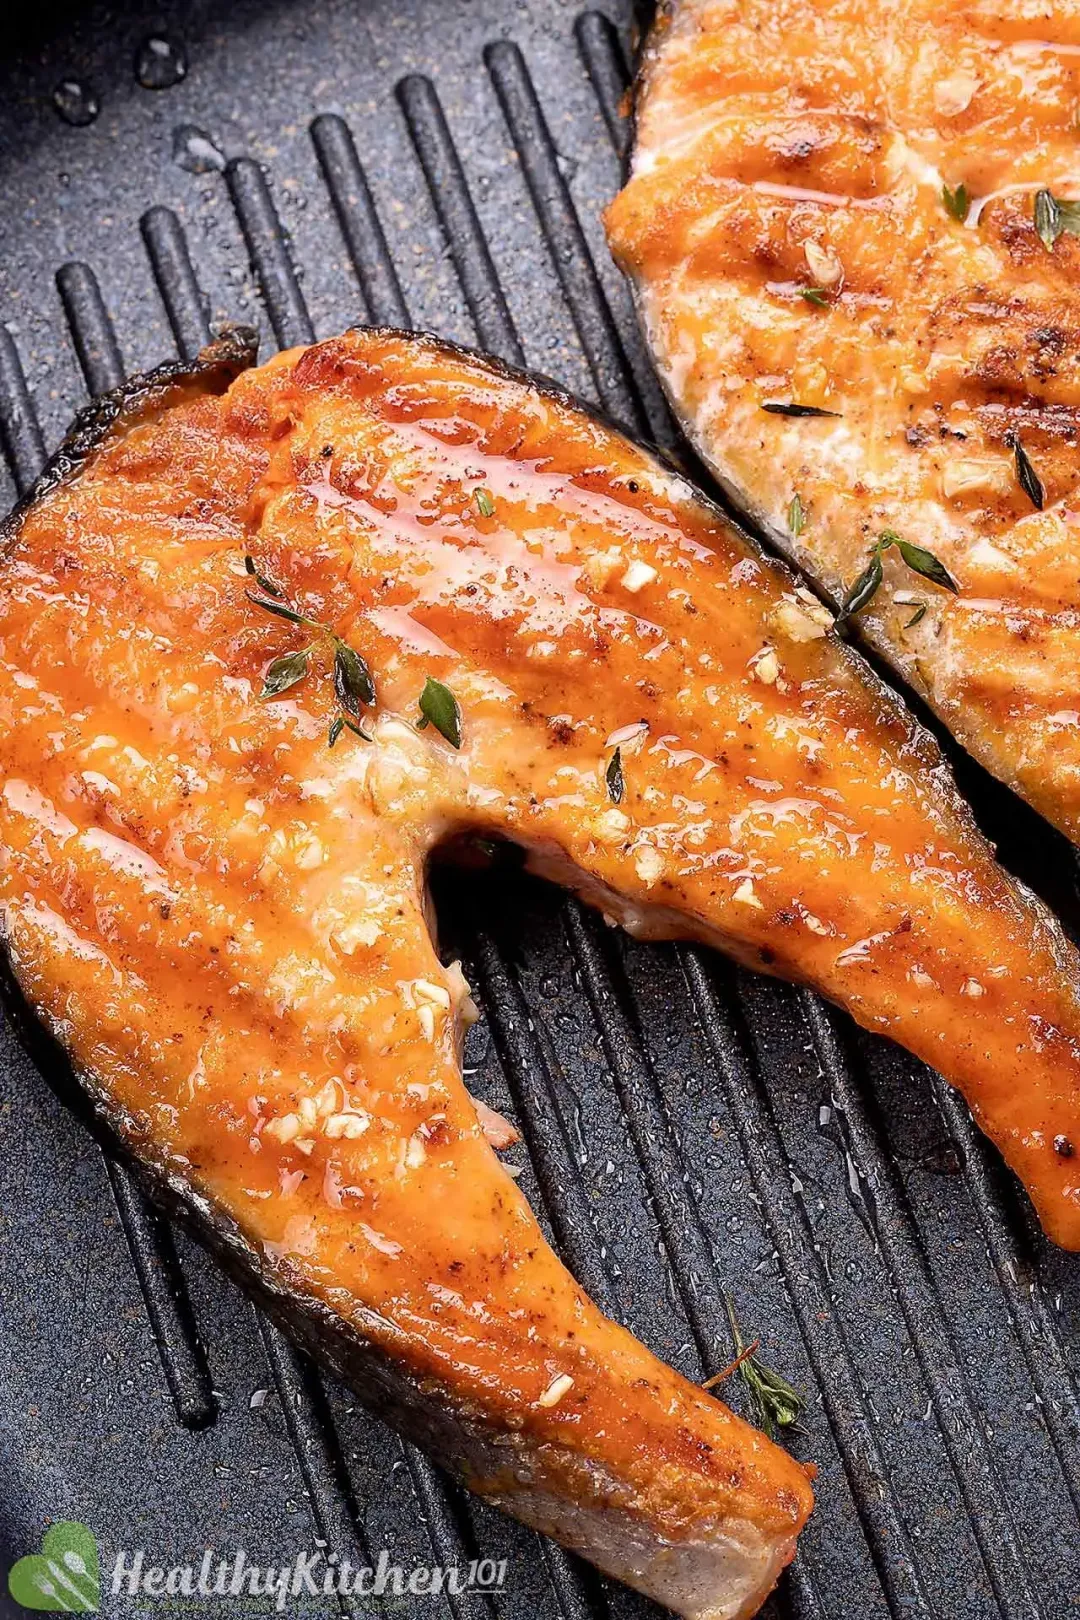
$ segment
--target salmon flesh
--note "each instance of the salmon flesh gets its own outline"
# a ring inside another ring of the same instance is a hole
[[[435,846],[468,834],[511,838],[533,862],[639,936],[704,940],[755,967],[814,985],[870,1029],[894,1036],[960,1087],[1060,1243],[1079,1248],[1080,963],[1050,914],[992,860],[929,736],[829,625],[828,612],[678,475],[554,388],[428,337],[366,328],[253,368],[244,337],[224,338],[189,369],[168,366],[97,403],[7,527],[0,581],[0,895],[8,953],[22,996],[63,1046],[101,1116],[168,1200],[187,1209],[232,1269],[368,1400],[481,1494],[687,1617],[726,1620],[752,1615],[791,1556],[812,1497],[801,1466],[601,1315],[553,1255],[490,1141],[508,1139],[462,1087],[461,1031],[472,1004],[459,966],[439,961],[425,914],[425,867]]]
[[[606,216],[612,251],[631,277],[656,365],[686,432],[737,504],[839,604],[874,564],[882,536],[897,535],[937,559],[956,590],[910,568],[897,544],[883,550],[880,586],[856,614],[857,625],[979,760],[1073,839],[1080,842],[1080,511],[1075,482],[1080,405],[1080,257],[1076,119],[1080,82],[1080,12],[1072,5],[882,3],[878,0],[681,0],[662,6],[639,75],[631,179]]]

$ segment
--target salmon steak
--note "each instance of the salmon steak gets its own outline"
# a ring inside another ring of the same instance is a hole
[[[470,834],[514,840],[533,864],[641,937],[702,940],[757,968],[814,985],[870,1029],[894,1036],[960,1087],[1060,1243],[1080,1248],[1080,960],[1047,910],[993,862],[929,736],[830,625],[830,612],[677,474],[551,386],[426,336],[363,328],[253,368],[250,340],[230,334],[191,365],[165,366],[96,403],[7,525],[0,577],[0,902],[9,963],[24,1002],[62,1046],[101,1119],[170,1207],[181,1208],[254,1295],[373,1405],[480,1494],[688,1618],[726,1620],[753,1615],[791,1556],[812,1497],[802,1466],[599,1313],[554,1255],[493,1145],[507,1133],[463,1088],[461,1030],[474,1009],[459,965],[440,962],[425,910],[431,851]]]
[[[1076,488],[1080,385],[1080,173],[1076,159],[1076,109],[1080,91],[1080,11],[1071,3],[950,5],[870,0],[677,0],[661,7],[638,77],[631,177],[607,213],[609,244],[634,285],[639,312],[662,381],[688,437],[738,507],[839,605],[846,603],[862,634],[927,701],[968,751],[1075,841],[1080,841],[1080,509]]]

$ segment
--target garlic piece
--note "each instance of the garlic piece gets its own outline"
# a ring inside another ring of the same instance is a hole
[[[774,685],[780,673],[780,663],[775,650],[769,647],[763,647],[751,662],[751,670],[754,677],[765,685]]]
[[[480,1017],[480,1011],[471,993],[471,987],[464,975],[460,961],[455,960],[449,964],[446,970],[451,996],[463,1025],[467,1028],[478,1021]]]
[[[272,1136],[284,1145],[294,1140],[299,1134],[301,1126],[297,1114],[291,1113],[272,1120],[267,1123],[262,1134]]]
[[[381,928],[377,920],[372,916],[355,917],[333,929],[330,938],[335,951],[341,956],[353,956],[360,947],[370,947],[375,945],[380,936]]]
[[[1009,494],[1013,487],[1013,476],[1011,466],[1000,460],[961,459],[947,462],[941,471],[941,485],[944,496],[949,499],[971,493]]]
[[[414,1133],[408,1140],[405,1152],[404,1163],[409,1168],[418,1168],[426,1161],[427,1153],[423,1140],[418,1133]]]
[[[628,591],[635,594],[652,582],[658,577],[657,570],[639,559],[635,559],[629,564],[620,581],[621,585]]]
[[[663,861],[658,851],[651,845],[645,844],[638,847],[634,852],[634,862],[637,873],[641,881],[650,889],[657,881],[663,872]]]
[[[597,817],[593,825],[593,835],[599,841],[605,843],[614,843],[620,841],[630,827],[630,819],[626,813],[614,808],[604,812]]]
[[[649,722],[640,720],[621,727],[611,733],[606,739],[605,747],[619,747],[624,755],[632,755],[639,751],[649,731]]]
[[[449,991],[443,986],[426,979],[418,979],[413,982],[413,991],[417,1001],[429,1003],[442,1009],[448,1011],[451,1005],[451,999]]]
[[[582,570],[589,584],[599,590],[606,587],[623,562],[622,552],[615,548],[609,548],[594,554],[585,561]]]
[[[809,603],[786,594],[778,605],[772,608],[767,616],[769,627],[775,632],[799,643],[823,638],[833,626],[833,617],[827,608],[812,598]]]
[[[319,838],[313,834],[307,834],[298,839],[293,859],[297,869],[306,871],[313,870],[325,861],[325,849]]]
[[[979,87],[980,82],[974,74],[961,70],[947,78],[938,81],[934,86],[933,95],[934,104],[938,113],[946,117],[955,117],[967,109]]]
[[[338,1082],[334,1079],[330,1079],[315,1096],[314,1101],[317,1114],[323,1116],[331,1114],[336,1110],[338,1103]]]
[[[763,911],[763,905],[756,893],[752,879],[746,877],[733,892],[733,900]]]
[[[817,283],[823,287],[833,287],[839,283],[843,275],[843,265],[835,251],[831,247],[824,246],[809,238],[804,244],[804,255],[808,266]]]
[[[333,1114],[325,1121],[324,1132],[329,1139],[354,1139],[364,1134],[370,1126],[370,1119],[367,1115],[353,1112]]]
[[[554,1407],[573,1386],[575,1380],[568,1374],[562,1374],[555,1378],[538,1398],[536,1404],[541,1407],[548,1408]]]

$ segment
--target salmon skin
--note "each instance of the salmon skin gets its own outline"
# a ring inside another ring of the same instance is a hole
[[[931,740],[856,654],[830,631],[828,612],[678,475],[553,387],[426,336],[363,328],[253,368],[246,338],[224,339],[189,373],[166,368],[101,404],[7,527],[0,581],[0,899],[11,966],[28,1004],[65,1047],[82,1088],[164,1198],[185,1210],[249,1288],[370,1402],[478,1492],[685,1616],[721,1620],[752,1615],[790,1557],[812,1499],[803,1468],[600,1314],[552,1254],[462,1085],[459,1045],[472,1002],[458,965],[439,962],[425,915],[425,867],[433,847],[463,834],[497,835],[639,936],[705,940],[757,968],[815,985],[871,1029],[895,1036],[961,1087],[1061,1243],[1080,1247],[1077,958],[1050,914],[992,860]]]
[[[682,0],[662,6],[639,73],[630,181],[606,214],[611,249],[633,281],[644,327],[663,383],[690,440],[738,505],[839,604],[871,563],[881,534],[894,532],[937,557],[958,588],[955,594],[913,573],[894,544],[884,553],[881,586],[856,617],[860,629],[980,761],[1075,841],[1080,840],[1080,505],[1075,498],[1079,247],[1076,204],[1075,107],[1080,88],[1080,17],[1073,5],[958,6],[873,0]],[[794,403],[832,414],[791,416],[776,408]]]

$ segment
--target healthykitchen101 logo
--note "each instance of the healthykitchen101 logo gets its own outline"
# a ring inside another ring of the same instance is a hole
[[[98,1548],[93,1534],[82,1524],[67,1521],[54,1524],[45,1532],[40,1552],[22,1558],[12,1568],[8,1577],[8,1589],[13,1599],[24,1608],[52,1613],[96,1613],[100,1603],[100,1578]]]
[[[280,1564],[263,1566],[252,1562],[242,1549],[224,1557],[208,1547],[197,1564],[180,1564],[167,1568],[149,1563],[143,1550],[119,1550],[107,1580],[112,1597],[261,1599],[280,1614],[289,1600],[349,1596],[394,1600],[503,1589],[506,1579],[506,1560],[476,1559],[464,1565],[402,1565],[391,1561],[390,1552],[382,1549],[373,1565],[357,1565],[329,1550],[302,1551]],[[10,1596],[25,1609],[53,1613],[97,1613],[101,1606],[102,1587],[98,1546],[94,1536],[82,1523],[62,1522],[52,1525],[44,1535],[40,1552],[20,1559],[8,1574]]]

